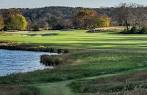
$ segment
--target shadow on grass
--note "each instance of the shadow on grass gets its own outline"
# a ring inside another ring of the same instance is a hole
[[[26,34],[24,35],[31,36],[55,36],[59,34],[57,33],[47,33],[45,34]]]

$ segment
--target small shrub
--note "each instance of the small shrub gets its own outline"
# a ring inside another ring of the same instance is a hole
[[[136,26],[133,27],[130,29],[129,30],[125,29],[120,33],[124,34],[146,34],[147,33],[147,29],[145,27],[139,28],[141,27],[134,27]]]
[[[139,31],[140,30],[136,28],[138,27],[133,27],[127,32],[130,34],[137,34]]]
[[[139,34],[143,34],[147,33],[147,28],[146,27],[142,27],[140,30]]]
[[[40,31],[39,26],[35,25],[32,27],[32,31],[39,31],[39,29]]]
[[[69,53],[69,50],[68,49],[64,49],[64,53]]]
[[[42,55],[40,58],[40,62],[45,65],[48,66],[55,66],[63,63],[64,60],[63,57],[62,57],[59,55]]]

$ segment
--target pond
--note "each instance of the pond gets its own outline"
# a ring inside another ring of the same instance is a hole
[[[3,76],[14,73],[27,72],[38,70],[41,70],[47,68],[54,68],[52,67],[48,67],[40,63],[40,56],[44,54],[53,55],[55,55],[55,53],[38,52],[26,51],[10,50],[6,50],[0,49],[0,76]]]

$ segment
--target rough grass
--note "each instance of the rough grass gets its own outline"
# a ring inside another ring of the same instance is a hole
[[[0,95],[41,95],[40,91],[37,87],[31,86],[26,86],[12,85],[0,85]]]
[[[141,72],[137,72],[129,74],[118,75],[116,76],[106,77],[94,79],[78,80],[71,83],[70,84],[69,86],[71,87],[73,91],[77,93],[81,93],[82,95],[86,94],[84,95],[125,95],[123,94],[128,95],[146,95],[147,91],[146,88],[147,90],[147,81],[145,80],[147,77],[147,72],[145,71]],[[139,94],[137,94],[133,93],[135,92]],[[82,94],[83,93],[85,94]]]

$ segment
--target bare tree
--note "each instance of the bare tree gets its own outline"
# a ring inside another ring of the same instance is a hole
[[[127,4],[125,3],[121,4],[118,8],[117,6],[116,10],[113,12],[117,15],[115,16],[118,22],[121,26],[126,26],[127,30],[129,30],[129,19],[130,11]]]
[[[126,29],[129,30],[131,26],[139,27],[137,26],[142,27],[143,25],[144,20],[145,22],[146,16],[147,14],[145,13],[147,13],[143,6],[136,4],[130,4],[124,3],[122,4],[118,7],[116,9],[114,12],[115,12],[116,16],[115,16],[119,24],[123,26],[126,26]]]

